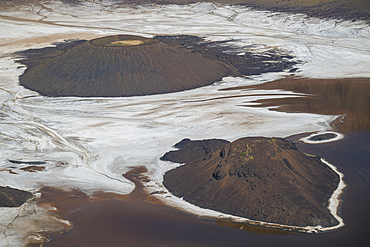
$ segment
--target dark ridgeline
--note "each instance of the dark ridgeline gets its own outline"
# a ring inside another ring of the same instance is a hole
[[[135,36],[115,35],[84,42],[78,42],[65,48],[37,50],[28,51],[24,53],[29,58],[19,61],[27,66],[27,70],[19,78],[20,84],[29,89],[36,91],[45,96],[80,96],[84,97],[95,96],[107,97],[148,95],[181,91],[209,85],[229,74],[232,70],[226,65],[214,60],[206,59],[199,54],[189,52],[175,48],[157,40]],[[137,45],[119,45],[110,43],[125,40],[138,40],[144,43]]]
[[[15,189],[8,187],[1,187],[0,185],[0,207],[18,207],[25,203],[27,200],[33,197],[33,195],[31,192]]]
[[[295,144],[280,138],[249,137],[239,139],[231,143],[221,143],[221,140],[214,140],[196,141],[184,140],[175,146],[180,149],[166,154],[161,159],[186,164],[166,173],[164,177],[164,186],[177,197],[182,197],[187,201],[198,206],[215,210],[221,212],[244,217],[254,220],[297,226],[317,225],[326,226],[332,226],[338,223],[328,210],[328,201],[339,182],[339,176],[325,164],[320,161],[319,157],[310,157],[297,150]],[[192,156],[192,149],[196,155]]]

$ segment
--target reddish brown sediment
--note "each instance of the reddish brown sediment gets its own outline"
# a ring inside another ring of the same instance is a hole
[[[227,226],[244,231],[247,231],[260,234],[266,234],[271,235],[269,234],[285,235],[292,234],[293,232],[270,228],[252,225],[250,225],[234,222],[224,221],[220,220],[216,220],[219,225],[222,226]]]
[[[39,205],[51,205],[59,210],[51,212],[63,219],[67,219],[75,225],[66,235],[53,234],[47,246],[87,246],[91,247],[107,245],[112,246],[119,246],[123,243],[127,246],[188,246],[224,246],[228,243],[237,246],[245,236],[242,232],[221,226],[229,226],[235,228],[236,225],[260,234],[286,234],[283,231],[251,226],[243,224],[236,224],[230,225],[226,222],[215,222],[211,219],[203,220],[166,206],[161,202],[153,204],[152,197],[147,195],[141,182],[147,180],[143,173],[147,170],[141,166],[128,172],[124,176],[136,184],[135,191],[126,196],[102,192],[96,193],[91,197],[77,190],[66,191],[56,188],[46,187],[41,190],[42,194]],[[207,238],[208,234],[213,238]]]
[[[271,109],[271,110],[287,112],[298,112],[331,115],[345,115],[343,122],[337,118],[336,125],[341,132],[348,133],[355,131],[370,131],[370,79],[366,78],[332,79],[322,79],[296,78],[286,78],[258,85],[228,88],[224,90],[240,90],[263,89],[269,90],[272,89],[280,89],[308,95],[304,97],[291,97],[272,99],[265,99],[254,101],[256,103],[260,103],[260,105],[247,105],[250,107],[263,107],[278,106]]]
[[[90,196],[76,189],[68,190],[64,190],[60,188],[50,187],[44,187],[40,189],[41,197],[37,202],[38,205],[49,204],[57,209],[58,216],[63,219],[68,218],[67,217],[71,210],[83,207],[101,201],[105,200],[120,199],[126,199],[128,195],[121,195],[113,193],[105,192],[97,192]]]
[[[29,166],[25,167],[19,169],[21,170],[31,172],[35,172],[42,171],[46,168],[43,166]]]

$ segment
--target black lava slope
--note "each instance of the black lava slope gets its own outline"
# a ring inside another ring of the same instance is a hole
[[[126,96],[138,96],[182,91],[212,84],[231,72],[229,66],[217,61],[204,58],[202,55],[178,49],[157,40],[135,36],[115,35],[78,43],[65,48],[55,49],[34,50],[26,52],[27,58],[19,61],[27,66],[27,70],[19,78],[20,84],[29,89],[36,91],[45,96],[80,96],[84,97],[97,96],[105,97]],[[118,43],[122,41],[140,41],[142,44],[134,45]]]

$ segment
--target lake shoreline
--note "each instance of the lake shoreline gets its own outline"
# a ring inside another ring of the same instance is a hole
[[[341,198],[344,192],[346,185],[343,180],[344,175],[337,170],[339,169],[322,158],[321,161],[329,167],[339,176],[339,182],[336,190],[334,190],[328,202],[328,206],[327,207],[332,215],[338,220],[338,225],[328,227],[316,226],[308,226],[304,227],[259,221],[224,213],[214,210],[201,207],[186,201],[185,200],[174,195],[164,186],[164,174],[169,171],[182,165],[168,161],[160,161],[163,162],[174,163],[171,165],[173,168],[163,172],[162,181],[155,180],[157,182],[148,181],[145,186],[150,193],[152,195],[167,205],[192,214],[202,217],[212,217],[221,220],[225,220],[233,222],[244,223],[252,225],[280,229],[290,231],[295,231],[307,233],[314,233],[330,231],[338,229],[344,226],[343,219],[338,214],[341,204]]]

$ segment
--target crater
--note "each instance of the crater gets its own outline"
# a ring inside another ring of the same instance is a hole
[[[293,58],[274,49],[267,51],[269,59],[276,62],[266,64],[264,55],[258,55],[246,52],[241,56],[238,48],[227,46],[227,41],[217,42],[207,42],[200,37],[187,35],[169,36],[158,36],[152,38],[130,35],[115,35],[89,40],[76,40],[55,44],[57,46],[38,49],[33,49],[16,53],[24,58],[18,61],[28,67],[18,79],[21,85],[44,96],[61,97],[75,96],[80,97],[115,97],[138,96],[169,93],[188,90],[210,85],[221,80],[226,76],[244,76],[255,75],[268,72],[278,72],[292,67],[296,63],[289,60]]]
[[[340,140],[344,138],[344,135],[340,133],[330,132],[329,131],[327,132],[319,133],[315,133],[303,138],[299,139],[300,141],[311,144],[318,144],[336,141]]]

